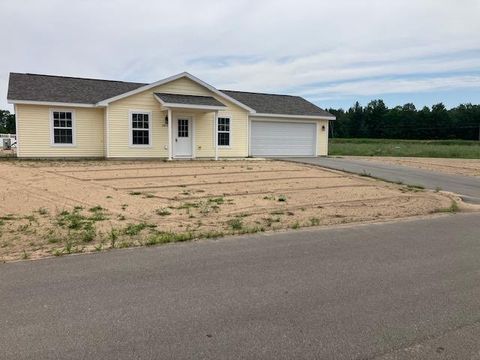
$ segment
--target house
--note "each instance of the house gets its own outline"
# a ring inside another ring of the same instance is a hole
[[[60,158],[64,157],[127,158],[161,158],[176,159],[244,157],[251,156],[311,156],[328,155],[328,125],[335,117],[301,97],[225,90],[219,90],[188,73],[182,73],[150,84],[22,73],[10,73],[7,101],[14,105],[17,123],[17,156],[24,158]]]

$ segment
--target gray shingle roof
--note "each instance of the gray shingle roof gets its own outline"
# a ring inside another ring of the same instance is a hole
[[[66,103],[93,104],[136,89],[147,84],[141,83],[82,78],[47,75],[36,74],[10,73],[8,93],[7,98],[11,100],[38,101]],[[219,90],[225,94],[260,113],[291,115],[334,116],[299,96],[281,95],[225,90]],[[169,98],[168,102],[187,104],[207,105],[220,106],[224,105],[212,97],[204,96],[191,96],[176,94],[168,94]],[[160,94],[166,97],[167,94]]]
[[[253,109],[258,113],[273,114],[319,116],[328,116],[333,117],[333,115],[313,104],[301,97],[297,96],[270,94],[225,90],[219,90],[223,93],[248,106]]]
[[[138,83],[80,78],[46,75],[14,73],[10,73],[8,94],[7,98],[11,100],[23,100],[90,104],[94,104],[102,100],[113,97],[146,85],[142,83]]]
[[[160,99],[167,103],[189,105],[203,105],[210,106],[225,107],[225,105],[211,96],[198,96],[179,94],[155,93]]]

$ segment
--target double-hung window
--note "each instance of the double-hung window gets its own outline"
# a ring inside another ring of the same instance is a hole
[[[151,113],[145,112],[132,112],[130,120],[131,122],[131,146],[151,146]]]
[[[226,146],[226,147],[230,146],[231,124],[231,119],[228,117],[220,117],[217,119],[218,127],[217,131],[218,137],[217,135],[218,146]]]
[[[52,145],[65,146],[75,146],[74,121],[74,116],[73,111],[51,111],[52,131]]]

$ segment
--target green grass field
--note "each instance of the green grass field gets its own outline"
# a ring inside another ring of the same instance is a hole
[[[480,141],[448,140],[407,140],[385,139],[330,139],[329,146],[329,155],[336,156],[340,155],[363,156],[384,156],[407,157],[420,157],[453,158],[480,159]]]

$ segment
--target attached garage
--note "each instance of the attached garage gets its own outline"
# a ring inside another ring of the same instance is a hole
[[[250,151],[252,156],[316,156],[317,132],[317,122],[293,122],[277,120],[251,120],[251,144]]]
[[[322,109],[299,96],[284,95],[222,90],[222,92],[253,109],[249,116],[248,139],[248,155],[261,157],[314,156],[326,156],[328,152],[328,137],[329,121],[335,120],[335,116]]]

